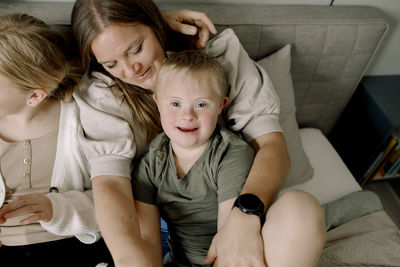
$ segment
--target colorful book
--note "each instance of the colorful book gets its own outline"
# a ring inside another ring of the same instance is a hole
[[[397,146],[396,146],[383,162],[379,168],[376,172],[372,180],[384,178],[385,176],[389,175],[389,171],[393,165],[400,157],[400,142],[398,142]]]
[[[381,151],[370,166],[365,173],[359,182],[360,184],[364,184],[363,183],[370,174],[375,167],[376,167],[378,163],[381,159],[383,157],[384,153],[385,152]]]
[[[358,183],[361,184],[367,178],[383,156],[384,152],[384,148],[388,145],[392,137],[391,135],[389,138],[387,138],[381,147],[379,151],[379,152],[373,161],[360,179],[358,179]]]
[[[387,176],[387,178],[394,175],[400,175],[399,173],[400,171],[400,156],[394,163],[392,166],[387,172],[384,177],[386,178]]]
[[[383,147],[383,148],[374,162],[369,169],[365,174],[363,178],[364,178],[361,182],[362,186],[367,184],[371,181],[374,176],[374,175],[379,168],[383,162],[396,146],[398,144],[398,140],[392,136],[391,135],[388,139],[387,145]]]

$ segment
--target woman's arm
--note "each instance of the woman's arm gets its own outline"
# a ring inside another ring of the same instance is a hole
[[[101,232],[114,260],[116,266],[133,266],[142,267],[152,266],[150,261],[147,257],[141,237],[131,187],[131,182],[128,178],[108,176],[99,176],[92,179],[96,214]]]
[[[215,266],[265,266],[263,251],[263,245],[260,232],[261,228],[259,217],[252,215],[247,215],[235,207],[230,213],[225,224],[214,238],[205,262],[209,264],[216,258]],[[285,142],[282,133],[268,133],[257,138],[250,143],[257,152],[250,172],[244,187],[242,193],[251,193],[257,195],[263,202],[268,209],[277,195],[282,184],[289,170],[290,162]],[[240,255],[234,251],[241,251]]]
[[[106,86],[112,83],[110,78],[99,73],[93,73],[96,79],[89,80],[86,76],[80,88],[73,93],[79,115],[81,128],[78,134],[78,140],[80,147],[87,159],[91,178],[95,210],[100,230],[117,266],[152,266],[146,256],[140,234],[138,221],[133,199],[130,177],[130,165],[136,151],[136,147],[133,132],[141,130],[134,128],[132,113],[127,105],[120,101],[119,95],[115,95]]]
[[[209,32],[216,34],[217,32],[213,23],[208,17],[205,13],[186,9],[182,9],[184,10],[179,10],[164,12],[163,15],[164,18],[172,30],[188,35],[197,35],[198,37],[197,47],[200,48],[205,47],[206,44],[209,38]]]
[[[229,128],[242,134],[247,141],[253,145],[257,152],[250,172],[244,187],[242,193],[249,193],[257,195],[267,208],[271,205],[277,195],[289,169],[290,162],[284,138],[279,123],[279,99],[266,72],[250,58],[232,29],[226,29],[207,44],[206,50],[217,58],[223,67],[227,75],[227,80],[230,85],[229,97],[231,101],[225,109],[224,115]],[[265,266],[262,247],[260,219],[256,216],[248,215],[234,207],[222,229],[216,235],[210,248],[207,264],[217,257],[216,266]],[[226,262],[233,258],[232,265]],[[252,265],[255,261],[258,264]]]
[[[141,236],[145,246],[145,250],[148,254],[149,259],[151,259],[153,266],[163,266],[162,256],[161,233],[160,214],[157,206],[138,201],[135,201],[136,211],[137,209],[138,218],[140,229]]]
[[[257,195],[263,202],[267,210],[278,194],[281,187],[289,171],[290,165],[290,159],[283,134],[279,132],[265,134],[253,140],[251,144],[256,151],[257,151],[255,159],[245,185],[241,194],[250,193]]]

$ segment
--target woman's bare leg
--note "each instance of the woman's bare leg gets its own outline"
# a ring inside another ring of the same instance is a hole
[[[282,267],[290,266],[303,267],[307,267],[316,266],[326,240],[326,235],[324,217],[322,209],[318,201],[311,195],[302,191],[296,190],[292,190],[285,193],[272,205],[268,211],[265,224],[262,230],[262,234],[264,242],[264,251],[268,267],[273,267],[277,266]]]

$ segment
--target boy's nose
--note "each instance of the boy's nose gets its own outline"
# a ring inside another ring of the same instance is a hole
[[[193,108],[191,107],[189,108],[185,108],[183,112],[183,116],[182,117],[187,120],[192,120],[196,117],[196,113],[195,113]]]

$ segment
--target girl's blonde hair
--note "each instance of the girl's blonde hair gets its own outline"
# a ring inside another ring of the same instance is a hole
[[[6,77],[24,90],[29,91],[41,88],[47,89],[48,97],[67,101],[71,101],[73,91],[79,80],[78,75],[75,75],[70,72],[70,67],[66,59],[62,36],[54,31],[41,20],[25,14],[11,14],[0,17],[0,74]]]
[[[123,92],[125,98],[141,125],[147,129],[147,141],[150,141],[162,130],[158,111],[157,107],[152,98],[152,92],[134,85],[128,84],[110,75],[101,65],[97,63],[91,49],[91,45],[94,38],[108,26],[116,24],[123,25],[128,25],[143,24],[150,27],[154,32],[158,39],[164,51],[172,50],[177,51],[185,49],[189,46],[194,46],[193,40],[188,39],[182,35],[171,30],[163,18],[160,11],[153,1],[149,0],[76,0],[72,13],[71,19],[73,32],[79,48],[82,63],[85,69],[89,74],[93,71],[98,71],[112,77],[115,83],[111,86]]]

